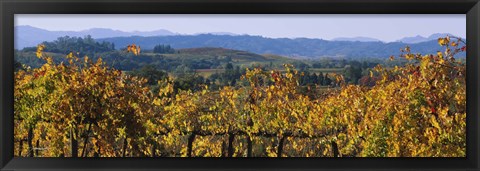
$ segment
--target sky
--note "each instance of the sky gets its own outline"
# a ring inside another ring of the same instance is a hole
[[[427,37],[434,33],[447,33],[466,38],[466,14],[404,14],[400,15],[386,14],[306,14],[271,14],[267,15],[253,14],[231,14],[227,15],[221,14],[151,14],[147,15],[143,14],[15,14],[15,26],[27,25],[53,31],[79,31],[94,28],[107,28],[124,31],[150,31],[164,29],[181,34],[190,34],[220,32],[227,32],[239,34],[257,35],[274,38],[317,38],[329,40],[340,37],[369,37],[379,39],[386,42],[395,41],[404,37],[421,36]]]

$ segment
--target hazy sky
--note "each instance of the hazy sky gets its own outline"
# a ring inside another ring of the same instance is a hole
[[[466,16],[463,14],[449,14],[419,15],[415,14],[405,15],[357,15],[327,15],[323,14],[307,15],[298,14],[280,15],[259,15],[255,14],[251,15],[193,15],[189,14],[173,15],[160,14],[156,15],[134,15],[130,14],[126,15],[122,14],[101,15],[93,14],[86,15],[30,14],[17,14],[15,17],[15,25],[28,25],[49,30],[60,31],[76,31],[85,30],[91,28],[108,28],[125,31],[149,31],[163,29],[182,34],[190,34],[212,32],[229,32],[239,34],[261,35],[262,36],[276,38],[293,38],[300,37],[330,39],[340,37],[355,37],[359,36],[376,38],[385,41],[394,41],[407,36],[413,36],[420,35],[425,37],[435,33],[450,33],[457,36],[466,37]]]

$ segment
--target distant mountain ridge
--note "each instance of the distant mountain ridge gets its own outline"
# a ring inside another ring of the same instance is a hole
[[[454,36],[456,36],[448,33],[436,33],[426,37],[424,37],[419,35],[412,37],[407,37],[397,40],[398,42],[409,43],[419,43],[434,40],[436,40],[441,37],[446,37],[447,35]]]
[[[437,37],[444,37],[447,33],[442,33],[434,34],[426,38],[421,36],[411,37],[407,37],[395,42],[383,42],[377,39],[365,37],[341,38],[337,38],[333,40],[329,40],[306,38],[269,38],[260,36],[240,35],[224,32],[216,32],[204,34],[182,35],[166,30],[161,30],[145,32],[125,32],[117,30],[97,28],[77,32],[71,31],[50,31],[29,26],[17,26],[15,29],[15,48],[20,49],[35,46],[42,42],[55,40],[59,37],[67,35],[71,37],[83,37],[89,34],[98,41],[105,41],[114,43],[117,49],[134,43],[147,50],[159,44],[168,44],[177,49],[184,48],[215,47],[241,50],[259,54],[274,54],[286,56],[292,58],[319,58],[323,57],[344,58],[357,58],[368,57],[384,58],[394,55],[398,55],[401,49],[409,45],[414,53],[435,53],[443,49],[437,43]]]
[[[400,55],[400,50],[409,45],[414,53],[433,54],[444,49],[438,45],[437,40],[434,40],[413,44],[398,42],[392,42],[388,43],[382,42],[363,42],[341,41],[331,41],[319,39],[298,38],[294,39],[282,38],[269,38],[258,36],[243,35],[239,36],[204,34],[199,35],[179,35],[167,36],[145,37],[136,36],[132,37],[121,37],[98,39],[98,41],[105,41],[114,43],[118,47],[125,47],[129,44],[135,43],[145,49],[153,49],[154,46],[160,44],[168,44],[177,49],[186,48],[211,47],[218,47],[230,49],[235,49],[260,54],[275,54],[293,58],[309,58],[313,59],[325,57],[338,58],[386,58],[392,55]]]
[[[207,34],[220,35],[224,35],[237,36],[241,34],[239,34],[229,32],[211,32],[209,33],[197,33],[192,35],[196,35]]]
[[[76,37],[83,37],[89,35],[96,39],[102,38],[117,37],[140,36],[159,36],[174,35],[178,34],[165,29],[161,29],[153,31],[138,31],[128,32],[117,30],[102,28],[93,28],[85,30],[79,31],[51,31],[30,26],[26,25],[22,26],[15,26],[15,48],[20,49],[26,47],[35,46],[42,42],[47,41],[51,41],[55,40],[59,37],[65,36]]]
[[[121,37],[140,36],[146,37],[155,36],[182,35],[168,30],[162,29],[151,31],[137,31],[129,32],[104,28],[93,28],[85,30],[79,31],[51,31],[26,25],[21,26],[16,26],[15,29],[15,47],[19,49],[26,47],[36,46],[38,44],[44,41],[52,41],[58,38],[63,36],[78,37],[83,37],[89,35],[96,39],[103,38]],[[430,35],[429,37],[424,37],[419,35],[411,37],[405,37],[394,42],[413,43],[419,43],[437,39],[440,37],[445,37],[449,33],[438,33]],[[340,41],[363,42],[386,42],[375,38],[358,36],[359,37],[339,37],[330,40],[333,41]],[[226,32],[213,32],[209,33],[197,33],[193,35],[207,34],[218,35],[243,36],[247,34],[241,34]]]
[[[367,37],[363,37],[359,36],[361,37],[340,37],[332,39],[331,41],[352,41],[356,42],[354,41],[363,42],[383,42],[383,41],[378,39]]]

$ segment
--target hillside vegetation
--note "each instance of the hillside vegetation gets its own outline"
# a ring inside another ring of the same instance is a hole
[[[157,53],[143,49],[144,52],[137,56],[127,53],[124,49],[114,50],[114,44],[104,42],[100,43],[88,37],[84,39],[75,37],[62,37],[57,40],[52,42],[44,42],[45,48],[45,52],[54,57],[55,62],[67,61],[62,57],[66,54],[71,52],[81,57],[88,56],[93,59],[97,59],[98,57],[102,57],[104,61],[116,68],[123,70],[131,70],[138,69],[147,64],[151,64],[156,65],[158,69],[162,69],[170,72],[180,65],[185,65],[192,69],[218,69],[227,63],[233,63],[236,65],[242,65],[247,68],[253,64],[262,65],[270,65],[281,66],[282,63],[290,63],[297,60],[275,55],[262,55],[244,51],[231,49],[210,47],[180,49],[174,50],[169,53]],[[36,48],[29,47],[22,50],[17,50],[15,54],[16,60],[22,63],[35,68],[39,67],[46,62],[39,60],[36,56]]]

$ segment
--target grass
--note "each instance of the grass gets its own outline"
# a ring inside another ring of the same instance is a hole
[[[197,69],[196,71],[197,73],[205,78],[207,78],[214,74],[215,73],[223,73],[224,71],[224,69]]]
[[[310,72],[314,72],[318,74],[319,73],[321,72],[325,74],[326,73],[340,73],[344,71],[344,68],[310,68],[309,70]]]

